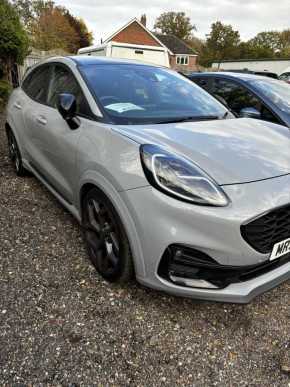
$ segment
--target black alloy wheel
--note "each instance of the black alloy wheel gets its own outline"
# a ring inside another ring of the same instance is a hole
[[[103,192],[96,188],[92,188],[86,195],[83,202],[83,220],[84,234],[89,256],[91,261],[101,276],[111,282],[128,282],[132,277],[134,272],[133,265],[132,256],[127,236],[123,225],[115,209],[110,201]]]
[[[17,142],[13,133],[10,129],[7,129],[8,150],[10,159],[13,163],[15,170],[16,174],[19,176],[24,176],[27,174],[27,170],[24,168],[21,155]]]

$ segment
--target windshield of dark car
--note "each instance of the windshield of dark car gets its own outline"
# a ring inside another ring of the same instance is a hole
[[[261,79],[257,80],[251,80],[250,83],[257,91],[261,93],[272,101],[280,110],[290,114],[290,85],[282,81],[277,80],[265,79]]]
[[[172,121],[189,120],[207,118],[211,119],[224,117],[227,111],[225,107],[217,101],[202,89],[181,75],[171,70],[167,69],[142,65],[126,64],[117,65],[113,64],[99,65],[91,65],[80,66],[80,71],[86,80],[89,87],[104,110],[113,122],[117,124],[132,124],[155,123]]]

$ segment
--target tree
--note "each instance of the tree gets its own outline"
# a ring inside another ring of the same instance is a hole
[[[12,3],[17,11],[19,15],[23,25],[29,34],[31,34],[33,26],[40,17],[41,14],[47,9],[54,7],[54,2],[50,0],[12,0]]]
[[[77,39],[76,46],[73,51],[75,52],[80,48],[90,46],[93,42],[93,37],[91,32],[89,32],[87,27],[84,21],[83,20],[72,15],[67,9],[63,8],[63,13],[64,17],[68,20],[69,23],[76,33],[77,35]]]
[[[281,32],[281,47],[280,56],[284,58],[289,58],[290,56],[290,29],[287,29]]]
[[[191,25],[190,18],[186,16],[184,12],[167,12],[161,14],[157,19],[154,26],[154,30],[163,34],[170,35],[174,35],[180,39],[189,40],[192,36],[192,31],[196,31],[195,25]]]
[[[208,66],[214,61],[220,62],[226,59],[234,59],[239,57],[239,52],[240,36],[238,31],[235,31],[231,25],[225,25],[218,21],[211,25],[211,32],[207,36],[203,58],[201,58],[201,64]]]
[[[257,34],[254,38],[248,41],[248,44],[253,58],[274,58],[280,52],[282,48],[281,33],[277,31],[271,31],[267,32],[261,32]]]
[[[62,49],[69,52],[74,52],[76,48],[77,44],[78,37],[76,32],[67,19],[63,14],[61,10],[51,5],[42,10],[38,19],[33,23],[31,28],[32,36],[32,43],[33,47],[42,50]]]
[[[200,54],[204,49],[205,45],[205,42],[202,40],[194,36],[190,37],[192,38],[186,40],[186,43],[196,52]]]
[[[2,69],[4,78],[9,79],[10,75],[10,71],[14,63],[22,64],[24,59],[28,52],[28,38],[26,33],[21,24],[19,17],[17,13],[11,4],[6,0],[0,0],[0,62]]]
[[[79,48],[91,45],[93,40],[92,33],[88,31],[86,24],[83,20],[75,17],[64,7],[58,6],[51,0],[13,0],[13,4],[19,15],[29,35],[31,41],[31,45],[38,49],[49,50],[59,48],[63,49],[72,53],[76,52]]]

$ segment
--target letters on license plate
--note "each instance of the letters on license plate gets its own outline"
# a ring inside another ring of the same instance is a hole
[[[274,260],[288,253],[290,253],[290,238],[289,238],[275,244],[272,251],[270,258],[270,260]]]

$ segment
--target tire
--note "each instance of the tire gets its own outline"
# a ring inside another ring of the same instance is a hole
[[[89,257],[92,263],[100,275],[109,282],[126,283],[130,281],[134,274],[134,269],[132,255],[127,235],[125,229],[117,212],[107,196],[99,189],[93,187],[85,196],[83,202],[83,218],[84,237]]]
[[[7,136],[8,144],[9,157],[12,162],[14,166],[15,171],[18,177],[19,176],[25,176],[29,173],[28,172],[24,167],[23,165],[22,158],[16,139],[11,129],[7,128],[6,132]]]

